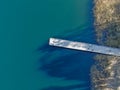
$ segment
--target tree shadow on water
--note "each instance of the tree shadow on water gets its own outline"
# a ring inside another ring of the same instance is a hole
[[[48,41],[47,43],[43,45],[38,48],[38,52],[39,50],[43,55],[40,59],[40,67],[39,69],[44,71],[47,74],[52,77],[62,78],[62,80],[69,80],[67,81],[73,80],[80,81],[81,84],[79,85],[73,85],[60,87],[56,86],[52,87],[52,86],[41,90],[90,90],[90,68],[92,64],[93,66],[94,61],[93,59],[94,53],[79,51],[75,50],[71,50],[62,48],[54,47],[48,45]],[[73,40],[78,41],[90,43],[96,43],[95,40],[95,35],[94,28],[91,26],[87,26],[89,27],[79,27],[75,29],[71,30],[71,32],[63,35],[55,36],[56,38],[60,38],[69,40]],[[81,83],[82,82],[84,83]],[[82,89],[83,88],[85,89]]]

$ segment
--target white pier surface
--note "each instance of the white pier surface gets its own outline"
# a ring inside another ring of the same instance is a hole
[[[49,43],[49,45],[54,46],[66,48],[71,49],[79,50],[92,52],[104,54],[118,56],[120,56],[120,49],[119,48],[115,48],[104,46],[103,46],[92,44],[80,42],[77,42],[65,40],[53,38],[50,38]]]

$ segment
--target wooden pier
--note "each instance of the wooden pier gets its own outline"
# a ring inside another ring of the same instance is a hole
[[[120,49],[119,48],[115,48],[104,46],[103,46],[92,44],[80,42],[71,41],[59,39],[54,38],[50,38],[49,43],[49,45],[54,46],[66,48],[71,49],[79,50],[92,52],[96,53],[105,54],[109,55],[120,56]]]

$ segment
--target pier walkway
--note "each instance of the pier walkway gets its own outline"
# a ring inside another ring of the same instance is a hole
[[[120,49],[116,48],[109,47],[105,46],[103,46],[92,44],[80,42],[77,42],[65,40],[53,38],[50,38],[49,43],[49,45],[54,46],[66,48],[71,49],[79,50],[92,52],[97,53],[105,54],[109,55],[120,56]]]

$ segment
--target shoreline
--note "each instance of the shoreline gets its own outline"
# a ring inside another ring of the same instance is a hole
[[[94,19],[94,25],[96,33],[97,39],[97,41],[99,44],[113,47],[120,48],[120,1],[118,0],[95,0],[93,1],[94,5],[93,11]],[[99,54],[95,56],[96,61],[96,65],[92,66],[91,72],[92,86],[92,90],[120,90],[120,57],[104,55]]]

